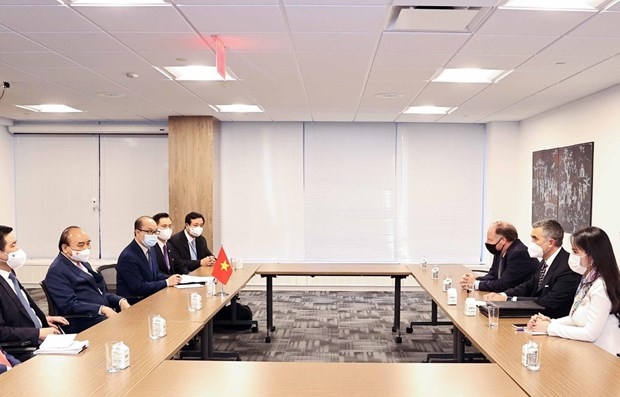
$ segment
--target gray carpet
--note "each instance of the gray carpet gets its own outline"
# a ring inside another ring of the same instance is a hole
[[[240,296],[240,303],[250,306],[259,325],[259,333],[247,331],[216,333],[214,346],[217,351],[237,351],[244,361],[310,361],[333,362],[423,362],[428,352],[452,352],[452,336],[449,326],[417,326],[412,334],[406,334],[405,327],[412,321],[431,321],[431,305],[427,295],[422,292],[402,292],[401,308],[402,344],[395,343],[392,331],[393,315],[393,291],[380,292],[288,291],[274,291],[274,325],[278,328],[272,335],[272,343],[264,343],[266,327],[266,310],[265,291],[243,291]],[[41,289],[30,289],[31,295],[43,311],[47,313],[47,303]]]

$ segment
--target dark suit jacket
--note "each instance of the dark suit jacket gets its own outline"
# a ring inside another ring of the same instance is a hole
[[[121,296],[126,298],[130,304],[136,303],[145,298],[162,289],[167,287],[166,280],[167,276],[159,271],[155,276],[151,270],[150,264],[140,245],[134,239],[121,253],[118,259],[116,270],[117,270],[117,293]]]
[[[156,253],[156,257],[159,270],[164,274],[169,275],[174,274],[174,258],[170,248],[170,243],[166,243],[166,248],[168,252],[168,256],[170,267],[170,269],[167,268],[163,254],[162,249],[158,243],[154,248]]]
[[[501,292],[513,287],[529,279],[538,270],[539,261],[529,256],[527,248],[518,238],[510,246],[503,257],[499,254],[494,255],[493,262],[488,274],[478,277],[479,282],[479,290],[495,292]]]
[[[4,278],[0,276],[0,341],[5,342],[22,342],[29,341],[36,348],[39,344],[39,329],[36,328],[30,317],[18,298]],[[27,299],[37,316],[41,321],[43,327],[49,327],[45,315],[26,292]],[[22,360],[27,359],[30,355],[28,353],[28,357],[22,358],[21,356],[16,358]],[[25,290],[20,283],[20,287],[25,293]]]
[[[105,316],[99,314],[100,306],[108,306],[120,312],[119,303],[122,297],[108,292],[104,279],[100,274],[94,271],[89,263],[83,262],[89,274],[81,270],[60,252],[52,263],[45,278],[45,283],[49,293],[60,315],[90,315],[90,318],[69,318],[69,326],[63,326],[63,330],[67,333],[78,333],[104,320]]]
[[[170,246],[174,259],[175,273],[182,274],[186,274],[200,267],[200,260],[209,256],[213,256],[207,245],[206,239],[202,235],[195,238],[196,242],[197,260],[191,260],[191,256],[187,238],[183,230],[171,236],[168,242]]]
[[[7,359],[11,365],[13,367],[21,363],[21,362],[11,355],[0,348],[0,352],[5,355]],[[1,374],[7,371],[7,366],[2,364],[0,364],[0,374]]]
[[[519,300],[534,300],[540,305],[545,307],[543,314],[553,318],[558,318],[568,315],[574,299],[577,288],[582,276],[576,273],[571,270],[568,264],[569,253],[561,247],[559,252],[552,263],[548,268],[540,288],[538,288],[538,279],[542,266],[542,262],[539,266],[535,274],[526,281],[513,288],[503,291],[509,296],[517,296]]]

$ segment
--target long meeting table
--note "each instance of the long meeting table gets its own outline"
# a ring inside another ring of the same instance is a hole
[[[469,269],[463,265],[440,265],[440,280],[431,280],[431,269],[420,269],[419,266],[410,265],[411,272],[417,281],[454,325],[455,341],[455,358],[461,362],[463,357],[463,337],[467,338],[490,361],[496,363],[530,396],[556,396],[560,397],[587,394],[595,396],[620,396],[620,358],[605,351],[592,343],[547,336],[533,336],[517,331],[512,327],[512,323],[523,323],[523,318],[500,318],[498,329],[489,329],[488,319],[478,311],[476,316],[465,316],[464,311],[464,303],[467,293],[463,290],[458,290],[458,305],[448,305],[446,293],[442,291],[442,283],[443,275],[450,274],[457,279]],[[541,363],[540,371],[531,371],[521,364],[521,347],[531,339],[539,344]],[[481,300],[484,292],[476,291],[476,299]]]
[[[394,279],[394,319],[392,331],[398,333],[395,339],[398,344],[402,342],[400,323],[401,280],[411,275],[411,271],[404,265],[398,264],[365,264],[321,263],[278,263],[276,264],[261,264],[255,273],[266,279],[267,328],[267,334],[265,338],[266,343],[271,343],[271,334],[276,329],[273,322],[273,279],[279,276],[370,276],[390,277]]]

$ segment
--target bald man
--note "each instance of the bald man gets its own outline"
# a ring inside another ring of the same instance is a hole
[[[62,329],[67,333],[78,333],[102,321],[115,315],[120,311],[130,306],[127,300],[117,295],[108,292],[104,279],[99,273],[95,272],[89,263],[91,240],[87,233],[77,226],[69,226],[61,234],[58,246],[60,252],[52,263],[45,278],[45,283],[49,293],[58,311],[63,315],[80,316],[71,318],[71,323]]]
[[[180,282],[180,275],[174,274],[169,276],[161,272],[158,267],[155,251],[159,232],[156,222],[151,217],[141,216],[134,223],[134,238],[128,246],[119,255],[117,266],[117,293],[128,299],[131,304],[136,303],[162,289],[176,285]]]

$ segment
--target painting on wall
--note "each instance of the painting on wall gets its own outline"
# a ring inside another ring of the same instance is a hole
[[[560,148],[556,148],[533,152],[532,189],[532,222],[547,219],[557,219],[567,233],[572,233],[591,224],[593,157],[593,142],[589,142]]]

